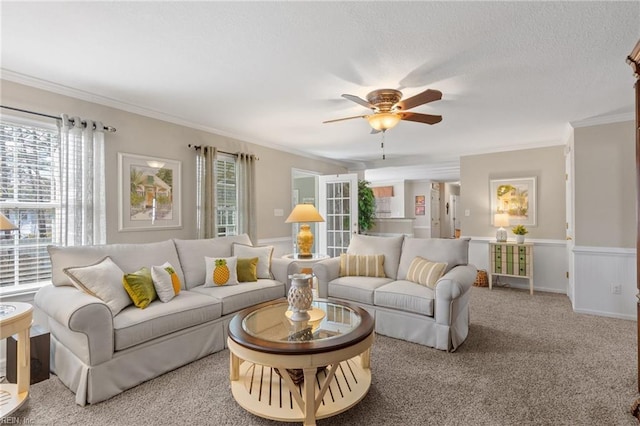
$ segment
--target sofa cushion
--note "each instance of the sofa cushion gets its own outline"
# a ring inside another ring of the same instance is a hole
[[[199,286],[192,289],[191,291],[214,297],[222,302],[222,315],[226,315],[260,303],[273,300],[279,298],[285,297],[285,285],[278,281],[266,279],[258,279],[258,282],[247,282],[232,286],[210,287]]]
[[[340,270],[339,275],[342,277],[347,276],[385,277],[384,266],[384,255],[355,255],[342,253],[340,256]]]
[[[374,292],[377,288],[386,284],[394,280],[387,278],[362,277],[341,277],[328,282],[328,297],[348,300],[373,305],[374,299]]]
[[[395,309],[433,317],[434,313],[434,303],[435,293],[434,289],[412,282],[404,280],[399,280],[387,284],[380,287],[375,290],[374,299],[374,305],[387,308]]]
[[[144,266],[150,268],[154,265],[159,265],[169,261],[173,266],[180,280],[184,283],[184,276],[173,241],[169,240],[161,242],[134,244],[114,244],[90,246],[47,246],[50,255],[52,268],[52,282],[54,286],[73,285],[68,276],[63,272],[64,268],[93,264],[108,256],[126,273],[133,272]]]
[[[213,258],[205,256],[206,277],[204,286],[207,287],[234,285],[238,283],[237,274],[237,257],[234,256],[230,257]]]
[[[404,236],[390,237],[385,237],[362,235],[358,234],[353,236],[347,250],[347,254],[372,255],[376,255],[380,254],[384,255],[384,270],[387,278],[396,279],[398,271],[398,267],[400,259],[402,244]]]
[[[233,256],[237,256],[239,258],[251,258],[256,257],[258,258],[257,269],[256,273],[258,278],[267,279],[272,279],[274,278],[271,272],[271,267],[272,255],[274,250],[274,246],[265,246],[253,247],[242,244],[234,243],[232,246],[232,252]]]
[[[420,257],[416,257],[411,263],[407,275],[407,280],[419,284],[424,285],[434,289],[438,281],[443,275],[447,264],[445,263],[433,262],[427,259]]]
[[[232,254],[232,243],[239,243],[247,245],[252,245],[251,241],[247,234],[242,235],[221,237],[209,239],[201,239],[187,240],[173,239],[184,274],[184,283],[187,289],[190,289],[201,285],[205,283],[206,271],[204,257],[230,257]]]
[[[397,279],[402,280],[406,279],[409,267],[414,258],[419,256],[437,262],[447,263],[444,274],[456,266],[468,264],[468,260],[469,238],[460,239],[420,238],[414,238],[406,237],[403,244],[398,272]]]
[[[211,297],[207,297],[188,291],[182,291],[168,303],[157,301],[152,303],[144,310],[131,306],[121,311],[119,315],[115,316],[113,322],[114,328],[115,350],[119,351],[163,336],[181,330],[220,318],[222,305],[220,301]]]
[[[90,295],[101,299],[109,308],[113,315],[117,315],[119,312],[132,303],[132,301],[126,291],[122,283],[124,273],[108,256],[94,264],[83,266],[65,268],[64,271],[72,280],[73,284],[80,290]]]

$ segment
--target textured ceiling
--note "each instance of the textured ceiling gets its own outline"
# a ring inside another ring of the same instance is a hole
[[[134,2],[1,2],[2,78],[21,82],[42,80],[62,93],[71,87],[87,99],[281,149],[344,161],[361,168],[385,168],[406,178],[451,178],[461,155],[561,144],[566,140],[569,123],[633,117],[633,78],[625,59],[640,36],[640,2]],[[386,161],[381,161],[381,134],[373,135],[363,118],[325,125],[321,121],[366,113],[367,109],[340,97],[343,92],[363,97],[371,90],[387,87],[402,90],[406,98],[428,88],[443,91],[443,100],[417,107],[412,111],[443,115],[443,122],[432,126],[405,121],[386,133]]]

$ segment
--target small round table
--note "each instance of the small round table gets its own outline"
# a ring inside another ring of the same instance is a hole
[[[7,383],[0,384],[0,418],[10,415],[22,405],[28,397],[30,382],[30,345],[29,330],[31,326],[33,308],[29,303],[15,302],[2,302],[0,305],[0,339],[5,339],[17,333],[17,384]]]
[[[374,321],[367,311],[354,305],[320,300],[313,301],[313,311],[320,310],[325,315],[311,315],[311,321],[291,321],[287,315],[288,304],[284,299],[259,305],[242,311],[233,318],[230,324],[227,343],[230,350],[230,374],[232,393],[237,402],[248,411],[260,417],[289,422],[301,421],[306,425],[315,425],[316,419],[329,417],[347,410],[364,398],[371,384],[370,352],[374,337]]]

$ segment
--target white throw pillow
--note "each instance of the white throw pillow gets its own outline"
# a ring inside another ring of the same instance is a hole
[[[273,279],[273,275],[271,273],[271,261],[274,248],[273,246],[261,246],[257,247],[234,243],[233,246],[233,255],[239,258],[251,258],[258,257],[257,272],[257,279]]]
[[[151,272],[152,280],[158,296],[161,301],[165,303],[169,301],[179,293],[181,285],[180,281],[173,267],[169,262],[165,262],[162,266],[151,266]]]
[[[98,298],[105,302],[111,311],[113,316],[117,315],[121,310],[133,302],[127,293],[123,285],[124,272],[107,256],[98,263],[91,265],[65,268],[64,271],[71,279],[73,283],[78,289]]]
[[[238,284],[237,277],[237,257],[233,256],[232,257],[220,258],[215,258],[205,257],[206,277],[204,287],[215,287]]]

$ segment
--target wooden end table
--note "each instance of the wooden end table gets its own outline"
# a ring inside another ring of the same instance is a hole
[[[317,419],[329,417],[347,410],[362,400],[371,386],[370,352],[374,339],[374,319],[363,309],[349,304],[317,300],[313,302],[313,309],[322,311],[324,315],[311,315],[312,321],[293,322],[286,315],[288,307],[286,300],[279,300],[244,310],[234,317],[229,326],[228,346],[230,350],[230,374],[232,393],[237,402],[248,411],[258,416],[284,422],[301,422],[305,425],[315,425]],[[302,376],[305,380],[297,385],[293,380]]]

